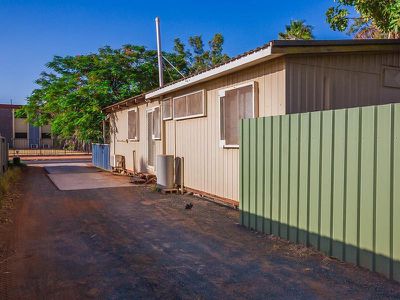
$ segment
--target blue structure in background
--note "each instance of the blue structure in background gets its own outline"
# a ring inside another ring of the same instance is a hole
[[[40,139],[40,132],[39,127],[36,127],[30,124],[29,125],[29,148],[32,148],[32,145],[37,145],[37,147],[39,147]]]
[[[94,166],[102,169],[110,171],[111,170],[110,159],[110,145],[108,144],[92,144],[92,162]]]

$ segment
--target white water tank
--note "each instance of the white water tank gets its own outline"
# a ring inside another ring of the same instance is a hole
[[[174,156],[172,155],[158,155],[157,158],[157,165],[156,163],[157,169],[157,187],[160,188],[166,189],[170,189],[174,188]]]

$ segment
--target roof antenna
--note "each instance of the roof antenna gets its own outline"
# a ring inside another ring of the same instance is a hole
[[[156,27],[157,45],[158,62],[159,76],[159,86],[162,87],[164,86],[163,73],[163,68],[162,55],[161,44],[160,25],[160,21],[159,17],[156,17],[155,19]]]

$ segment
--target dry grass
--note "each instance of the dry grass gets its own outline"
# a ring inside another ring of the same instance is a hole
[[[0,177],[0,208],[3,206],[4,200],[6,196],[7,195],[12,192],[12,190],[18,180],[20,179],[21,175],[21,168],[17,167],[12,167],[8,169],[8,170],[4,175]]]

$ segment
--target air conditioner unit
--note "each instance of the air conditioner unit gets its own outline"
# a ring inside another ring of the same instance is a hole
[[[32,149],[38,149],[39,148],[38,144],[31,144],[30,147]]]
[[[115,155],[114,157],[115,162],[114,163],[114,167],[118,169],[123,169],[124,171],[125,167],[125,157],[121,155]]]

